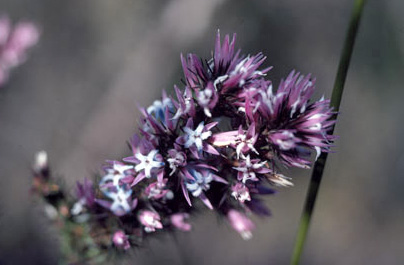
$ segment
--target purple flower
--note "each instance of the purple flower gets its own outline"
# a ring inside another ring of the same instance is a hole
[[[251,57],[249,56],[238,62],[238,63],[234,68],[227,76],[226,80],[223,83],[223,92],[227,92],[228,89],[234,87],[243,87],[247,83],[253,80],[261,77],[265,75],[271,68],[263,69],[265,70],[259,71],[258,69],[265,60],[267,58],[260,53]]]
[[[195,197],[197,197],[201,195],[202,191],[204,191],[209,190],[210,186],[210,183],[213,179],[212,175],[213,174],[208,171],[203,171],[201,172],[194,170],[189,171],[193,178],[191,179],[187,179],[185,184],[188,191]],[[204,173],[206,174],[201,174]]]
[[[212,82],[209,82],[205,89],[197,91],[197,96],[196,96],[198,104],[203,108],[204,112],[207,117],[212,117],[211,110],[213,110],[216,105],[218,101],[218,95],[216,91],[213,86]]]
[[[242,157],[246,160],[240,162],[240,165],[237,167],[232,167],[236,170],[239,171],[237,176],[238,180],[243,182],[244,184],[248,180],[255,181],[259,181],[257,174],[264,174],[272,172],[269,168],[265,167],[266,161],[262,162],[258,159],[251,159],[249,154],[245,157]]]
[[[130,244],[128,238],[128,236],[121,230],[117,230],[113,235],[113,236],[112,240],[114,244],[117,248],[126,250],[130,248]]]
[[[193,129],[193,121],[190,117],[187,122],[186,126],[183,128],[185,135],[177,139],[177,143],[184,145],[184,147],[189,149],[191,153],[196,157],[194,158],[199,158],[199,154],[203,151],[215,155],[219,155],[218,151],[209,144],[207,140],[209,139],[212,134],[211,129],[212,128],[217,125],[217,122],[213,122],[206,125],[204,125],[204,122],[199,123],[196,129]]]
[[[191,224],[184,222],[186,221],[184,220],[189,218],[189,214],[185,213],[178,213],[170,216],[171,224],[178,229],[182,231],[190,231],[192,227]]]
[[[310,76],[305,77],[297,73],[292,72],[285,81],[281,83],[277,93],[285,95],[283,101],[288,101],[284,108],[278,106],[279,103],[275,105],[284,115],[287,115],[288,121],[284,121],[273,119],[273,123],[284,123],[284,129],[288,130],[294,133],[294,137],[300,140],[293,139],[294,143],[298,143],[297,147],[290,151],[286,150],[281,155],[285,162],[294,166],[306,167],[308,163],[301,158],[306,154],[299,148],[314,149],[317,153],[317,158],[321,152],[328,152],[334,137],[326,133],[330,130],[335,122],[331,118],[335,113],[329,108],[329,100],[320,99],[319,101],[312,103],[309,102],[310,98],[314,91],[315,87],[315,80],[311,80]],[[269,137],[269,142],[273,143]]]
[[[167,179],[163,179],[163,181],[161,182],[157,181],[152,183],[147,186],[144,192],[148,199],[156,199],[154,200],[160,199],[166,196],[166,195],[169,191],[166,187]]]
[[[235,230],[241,235],[244,240],[247,240],[252,238],[252,230],[256,229],[255,228],[255,225],[253,223],[247,216],[242,213],[232,209],[227,214],[228,219],[230,223],[230,224],[233,228]]]
[[[158,213],[152,211],[146,210],[142,210],[139,215],[138,218],[140,222],[144,227],[144,230],[149,233],[152,232],[153,232],[157,229],[162,229],[163,227],[162,223],[160,221],[161,219]]]
[[[134,168],[136,172],[139,172],[137,176],[133,181],[132,186],[136,185],[139,182],[145,178],[150,178],[157,175],[158,180],[162,181],[163,176],[163,172],[161,169],[164,165],[163,158],[159,153],[157,149],[155,149],[152,143],[144,139],[141,139],[135,134],[131,141],[132,151],[134,155],[123,159],[126,163],[127,162],[135,164]]]
[[[254,79],[233,94],[234,105],[237,106],[240,112],[244,112],[249,123],[255,123],[258,129],[263,121],[264,123],[264,116],[261,110],[267,108],[271,108],[271,105],[267,102],[271,103],[273,99],[272,88],[272,82],[268,80],[262,79]]]
[[[234,198],[242,203],[243,203],[246,201],[250,201],[251,199],[249,190],[244,183],[239,183],[239,182],[237,183],[231,187],[232,192],[231,194]]]
[[[118,191],[109,193],[108,196],[105,192],[103,193],[111,199],[112,199],[112,202],[100,199],[96,199],[96,202],[103,207],[108,209],[118,216],[122,216],[127,214],[129,213],[136,208],[138,200],[137,198],[133,199],[131,197],[132,192],[131,190],[125,191],[121,189],[118,189]]]
[[[173,118],[173,119],[177,119],[181,117],[182,116],[189,115],[187,116],[194,117],[195,115],[195,105],[194,101],[192,97],[192,92],[190,88],[189,87],[185,87],[184,93],[182,94],[178,87],[174,85],[174,87],[177,97],[179,103],[177,105],[177,111]]]
[[[328,100],[320,100],[311,104],[310,100],[315,88],[315,80],[310,78],[310,75],[305,77],[292,71],[285,81],[282,80],[276,93],[273,92],[272,82],[261,79],[252,82],[237,94],[235,105],[239,106],[240,110],[244,111],[248,120],[257,124],[257,128],[260,128],[272,152],[287,166],[294,166],[307,168],[311,162],[307,159],[310,155],[310,150],[315,150],[318,157],[321,152],[328,152],[332,141],[336,138],[327,134],[334,123],[332,117],[335,113],[330,109]]]
[[[268,138],[278,149],[283,150],[290,150],[296,148],[296,147],[301,141],[299,138],[295,137],[294,130],[275,130],[277,131],[270,132]]]
[[[170,176],[174,174],[179,167],[185,167],[187,164],[187,157],[185,153],[181,151],[179,151],[180,149],[176,143],[175,145],[176,149],[172,149],[168,150],[168,152],[169,158],[167,158],[167,162],[169,163],[170,170],[171,168]]]
[[[100,205],[112,211],[116,216],[122,216],[129,213],[136,208],[138,200],[132,198],[132,190],[128,184],[133,178],[132,174],[132,170],[133,166],[129,166],[122,163],[118,161],[108,161],[109,165],[103,168],[107,173],[102,179],[99,185],[101,190],[105,196],[112,200],[112,202],[100,199],[96,199],[96,202]]]
[[[103,170],[107,173],[106,174],[101,182],[104,187],[108,187],[109,186],[114,187],[122,185],[122,183],[129,183],[134,180],[133,174],[134,176],[135,172],[133,169],[133,166],[124,164],[124,163],[117,161],[112,160],[107,160],[105,166],[103,166]]]
[[[187,84],[189,87],[194,89],[197,94],[199,90],[202,90],[207,87],[209,83],[213,84],[215,91],[226,93],[235,88],[241,87],[250,82],[265,75],[270,69],[258,70],[258,69],[266,58],[260,53],[254,56],[240,57],[240,51],[235,52],[235,41],[236,35],[234,34],[230,43],[230,36],[226,35],[222,46],[220,38],[220,33],[218,30],[215,44],[215,48],[213,58],[204,64],[195,54],[189,54],[186,58],[181,55],[181,59],[184,73]]]
[[[145,118],[143,119],[142,123],[141,130],[146,139],[153,142],[156,147],[159,140],[156,135],[167,134],[172,133],[175,129],[177,121],[173,116],[176,111],[175,105],[179,105],[167,96],[165,91],[163,91],[162,99],[154,101],[154,103],[146,109],[140,109]]]
[[[140,153],[136,154],[135,157],[138,161],[138,162],[135,167],[136,172],[143,171],[146,178],[150,178],[152,169],[156,168],[156,169],[160,168],[165,165],[158,153],[158,150],[152,150],[146,155],[144,155]]]
[[[86,178],[85,178],[82,185],[79,181],[76,184],[76,195],[79,200],[74,204],[71,210],[72,215],[77,215],[81,213],[86,205],[88,208],[92,208],[95,204],[95,191],[94,186],[92,181]]]
[[[241,154],[247,154],[250,150],[257,154],[258,152],[254,146],[257,140],[259,135],[255,133],[255,125],[253,122],[249,127],[248,131],[243,130],[241,125],[237,131],[232,131],[214,134],[211,139],[212,145],[221,147],[226,146],[231,146],[236,149],[237,158],[238,160]]]
[[[165,91],[163,91],[163,95],[162,100],[155,100],[152,105],[147,108],[147,113],[153,115],[157,121],[165,123],[166,119],[166,110],[170,111],[168,112],[173,112],[174,110],[174,105],[171,99],[167,96]]]
[[[86,204],[86,205],[90,206],[94,204],[95,193],[94,188],[93,182],[87,178],[85,178],[82,184],[78,180],[76,184],[77,185],[76,192],[78,198],[80,199],[84,199]]]
[[[256,55],[243,58],[239,56],[240,50],[235,53],[234,47],[236,36],[234,33],[231,43],[229,35],[226,35],[222,46],[220,42],[220,32],[218,31],[216,39],[214,56],[213,60],[214,66],[210,68],[214,68],[213,75],[215,78],[214,85],[216,89],[221,90],[221,92],[225,93],[236,87],[241,87],[253,80],[264,76],[272,68],[270,67],[260,71],[258,69],[264,61],[267,58],[260,53]]]
[[[210,189],[210,185],[211,181],[222,182],[220,183],[228,184],[228,182],[222,178],[216,175],[211,172],[211,167],[199,164],[191,168],[182,170],[183,177],[181,181],[181,185],[184,196],[191,207],[192,205],[189,196],[188,192],[191,192],[192,195],[201,199],[202,201],[208,208],[213,209],[212,204],[206,196],[204,192]]]

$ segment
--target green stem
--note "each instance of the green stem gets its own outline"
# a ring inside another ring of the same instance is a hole
[[[332,94],[330,105],[336,112],[339,110],[345,83],[353,49],[361,16],[366,0],[355,0],[350,22],[340,60]],[[297,236],[291,262],[291,265],[295,265],[299,264],[304,245],[307,235],[315,204],[318,192],[322,178],[324,169],[327,159],[327,153],[322,153],[316,162],[314,166],[306,199],[303,212],[301,217]],[[331,135],[334,131],[334,127],[330,131]],[[334,119],[338,118],[335,115]]]

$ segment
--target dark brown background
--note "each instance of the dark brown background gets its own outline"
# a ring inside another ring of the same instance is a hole
[[[75,180],[91,175],[105,159],[118,159],[127,153],[126,141],[136,129],[137,105],[147,106],[165,89],[171,89],[174,83],[180,83],[181,74],[179,52],[196,52],[207,58],[213,48],[214,37],[217,27],[224,33],[238,32],[238,45],[246,53],[264,52],[269,57],[266,64],[275,66],[269,77],[276,83],[292,69],[317,76],[318,95],[330,95],[352,3],[348,0],[300,1],[161,0],[138,1],[120,0],[74,0],[66,1],[44,0],[0,0],[0,12],[9,14],[13,20],[30,19],[42,26],[43,35],[39,44],[32,52],[28,62],[14,71],[8,85],[0,89],[0,264],[56,264],[58,257],[58,237],[28,192],[30,185],[30,166],[35,152],[44,149],[48,151],[53,169],[72,187]],[[330,156],[302,264],[400,264],[404,258],[404,206],[403,180],[404,160],[403,122],[404,70],[404,20],[402,15],[404,2],[399,0],[369,0],[364,14],[349,74],[336,133],[340,136],[334,153]],[[283,190],[267,201],[274,214],[270,219],[256,219],[257,228],[251,241],[245,242],[223,222],[218,222],[212,212],[193,220],[193,232],[179,235],[179,248],[170,237],[151,241],[147,248],[139,251],[128,259],[127,264],[180,264],[179,251],[184,257],[183,264],[288,264],[311,171],[297,171],[286,172],[295,179],[295,187]]]

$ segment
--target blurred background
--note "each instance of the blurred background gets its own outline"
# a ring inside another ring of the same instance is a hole
[[[59,256],[59,240],[56,231],[44,215],[41,206],[30,196],[31,175],[30,168],[35,152],[47,149],[53,171],[71,188],[77,180],[96,173],[105,159],[118,159],[129,153],[125,142],[136,130],[139,105],[148,107],[164,88],[170,91],[175,83],[180,84],[181,73],[179,53],[195,52],[204,57],[210,57],[216,31],[238,34],[237,46],[247,54],[261,51],[268,56],[265,66],[275,66],[268,76],[276,84],[293,69],[317,76],[317,96],[330,96],[353,0],[266,1],[216,0],[151,0],[147,1],[109,0],[56,1],[52,0],[0,0],[0,13],[7,14],[15,21],[23,19],[34,21],[41,26],[42,34],[39,44],[31,52],[27,62],[13,71],[8,84],[0,88],[0,264],[56,264]],[[369,0],[365,9],[350,68],[336,132],[339,137],[334,153],[330,155],[301,264],[401,264],[404,259],[404,178],[404,139],[403,107],[404,89],[404,0]],[[267,200],[273,214],[271,218],[255,220],[257,227],[252,240],[245,241],[224,222],[219,221],[213,213],[207,211],[192,220],[193,232],[177,234],[178,244],[169,236],[150,241],[148,245],[128,257],[122,264],[288,264],[291,255],[310,174],[309,170],[295,170],[284,173],[294,178],[295,187],[284,189]]]

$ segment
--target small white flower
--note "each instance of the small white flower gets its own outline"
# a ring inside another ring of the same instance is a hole
[[[195,147],[196,145],[198,151],[201,151],[203,147],[203,140],[205,140],[209,138],[212,134],[212,132],[210,131],[203,132],[204,126],[204,122],[201,122],[195,130],[193,130],[187,127],[184,127],[184,130],[187,135],[187,140],[185,143],[185,147],[188,148],[193,145],[195,144]]]
[[[74,204],[71,210],[71,214],[74,215],[79,215],[84,209],[85,201],[84,197],[83,199],[81,199]]]
[[[295,145],[295,138],[293,133],[289,131],[285,131],[281,134],[287,139],[277,139],[276,142],[277,144],[281,150],[288,150],[294,147]]]
[[[210,173],[205,176],[200,173],[200,172],[194,170],[190,172],[191,174],[194,178],[194,180],[187,180],[186,186],[189,191],[191,192],[194,197],[198,197],[202,192],[202,191],[207,190],[211,187],[209,183],[213,180],[212,175]]]
[[[124,172],[133,168],[133,166],[115,163],[114,163],[112,167],[113,168],[110,168],[106,169],[107,175],[105,175],[102,179],[100,183],[100,185],[102,185],[108,182],[112,182],[112,183],[115,187],[119,187],[120,185],[120,180],[125,176]]]
[[[57,218],[58,214],[58,213],[57,209],[53,206],[49,204],[46,204],[44,208],[45,212],[46,215],[49,219],[54,220]]]
[[[239,167],[234,167],[235,170],[239,171],[238,178],[243,182],[241,183],[246,183],[247,180],[256,181],[260,180],[257,178],[256,174],[258,173],[260,174],[269,172],[269,169],[265,168],[264,166],[266,162],[258,162],[257,160],[253,160],[256,162],[252,163],[252,162],[249,155],[245,157],[242,154],[242,157],[246,160],[244,161],[243,161]]]
[[[111,193],[111,196],[109,196],[113,201],[112,205],[111,205],[110,209],[115,213],[123,209],[125,212],[129,212],[133,209],[132,208],[129,204],[127,200],[131,198],[132,190],[128,189],[129,190],[125,190],[120,188],[117,192],[113,193]]]
[[[167,161],[171,170],[170,174],[169,174],[170,176],[174,174],[177,169],[179,165],[185,165],[186,163],[186,155],[182,152],[176,152],[174,156],[167,159]]]
[[[151,176],[151,170],[154,168],[159,168],[163,166],[164,162],[159,161],[155,160],[157,153],[158,155],[158,150],[151,150],[147,156],[142,155],[141,153],[137,153],[135,156],[139,161],[140,159],[140,163],[135,166],[135,170],[138,172],[142,170],[146,171],[145,172],[145,176],[148,178],[152,177]]]
[[[205,89],[198,92],[198,94],[197,98],[199,105],[203,107],[205,115],[208,117],[212,117],[212,115],[209,109],[209,105],[211,102],[213,95],[213,91],[209,89]]]
[[[169,109],[173,108],[173,104],[170,98],[165,98],[163,101],[157,100],[154,101],[152,105],[150,105],[147,109],[147,113],[150,114],[154,114],[157,120],[162,121],[164,121],[165,117],[165,110],[167,106]]]
[[[46,151],[41,151],[37,153],[36,153],[35,157],[34,170],[38,172],[44,169],[48,166],[48,157]]]

